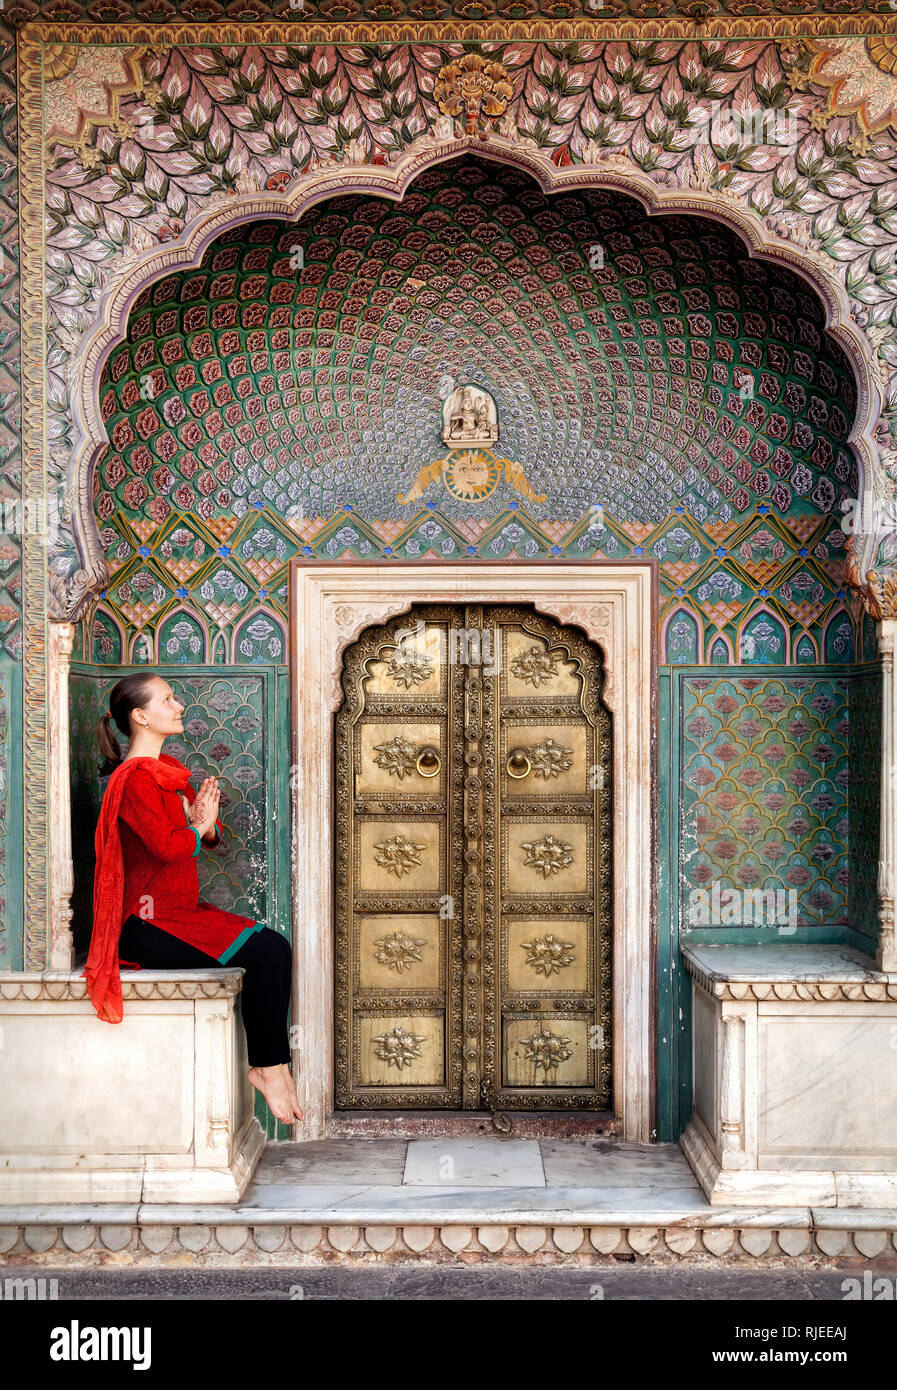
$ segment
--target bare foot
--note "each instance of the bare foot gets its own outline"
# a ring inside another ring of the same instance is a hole
[[[300,1120],[304,1119],[304,1115],[299,1105],[296,1087],[292,1075],[289,1064],[283,1063],[281,1066],[286,1083],[292,1108],[296,1119]]]
[[[266,1067],[249,1067],[248,1078],[251,1084],[261,1092],[273,1114],[284,1123],[289,1124],[304,1118],[298,1103],[295,1087],[287,1064],[283,1063],[274,1066]]]

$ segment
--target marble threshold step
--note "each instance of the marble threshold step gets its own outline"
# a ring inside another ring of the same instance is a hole
[[[0,1206],[0,1263],[54,1266],[119,1264],[296,1265],[333,1261],[510,1262],[666,1262],[680,1260],[847,1262],[851,1267],[897,1269],[897,1210],[795,1207],[777,1209],[709,1206],[677,1146],[638,1146],[597,1141],[336,1139],[307,1143],[269,1145],[241,1202],[226,1206],[141,1203],[114,1205]]]

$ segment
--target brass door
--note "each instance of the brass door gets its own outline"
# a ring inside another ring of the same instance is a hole
[[[601,654],[584,636],[521,605],[424,605],[363,634],[344,656],[342,707],[336,717],[336,1108],[605,1109],[611,1108],[610,925],[611,859],[611,721],[601,695]]]

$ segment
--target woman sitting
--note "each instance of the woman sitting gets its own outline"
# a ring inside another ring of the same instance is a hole
[[[220,835],[218,779],[207,777],[196,794],[190,784],[190,769],[160,750],[167,736],[183,732],[183,706],[166,680],[146,671],[126,676],[115,685],[99,727],[99,741],[110,775],[96,833],[93,931],[85,972],[90,996],[101,1020],[118,1023],[123,1016],[119,963],[158,970],[229,965],[243,967],[242,1014],[247,1040],[250,1083],[263,1094],[275,1117],[287,1124],[303,1118],[289,1067],[290,1055],[287,1022],[291,991],[292,951],[286,938],[262,923],[200,901],[196,859],[201,844],[217,845]],[[130,742],[125,757],[111,727],[112,721]]]

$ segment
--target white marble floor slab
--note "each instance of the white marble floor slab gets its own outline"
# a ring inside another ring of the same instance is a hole
[[[483,1138],[471,1139],[450,1139],[422,1139],[409,1141],[402,1182],[404,1186],[420,1185],[432,1188],[497,1188],[546,1186],[539,1141]]]
[[[268,1144],[256,1172],[253,1186],[295,1184],[315,1186],[370,1184],[402,1184],[408,1140],[403,1139],[352,1137],[305,1142]]]
[[[406,1224],[475,1223],[480,1224],[532,1222],[535,1217],[551,1224],[629,1224],[651,1226],[673,1222],[717,1224],[719,1209],[711,1208],[702,1194],[691,1189],[607,1189],[526,1187],[372,1186],[329,1186],[307,1187],[270,1185],[229,1209],[195,1206],[140,1206],[140,1220],[147,1223],[193,1222],[203,1224],[236,1223],[267,1225],[307,1223]]]
[[[621,1145],[606,1141],[544,1140],[539,1140],[546,1182],[549,1187],[626,1188],[698,1188],[699,1184],[678,1145]]]

